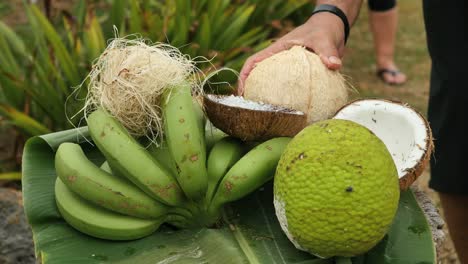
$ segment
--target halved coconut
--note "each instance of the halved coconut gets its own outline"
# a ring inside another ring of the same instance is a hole
[[[353,121],[366,127],[374,133],[384,142],[392,156],[397,168],[400,180],[400,189],[407,189],[422,173],[428,162],[433,148],[432,133],[427,120],[419,113],[407,105],[399,102],[375,99],[362,99],[350,103],[341,108],[333,118]]]
[[[226,96],[209,94],[204,97],[204,103],[206,114],[215,127],[232,136],[245,141],[259,141],[281,136],[287,136],[291,137],[295,135],[307,125],[307,116],[302,112],[278,106],[246,100],[242,97],[232,95]]]

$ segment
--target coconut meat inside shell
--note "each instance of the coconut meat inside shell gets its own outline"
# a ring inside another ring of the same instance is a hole
[[[425,161],[426,153],[431,146],[431,140],[430,129],[426,120],[418,112],[407,106],[397,102],[373,99],[357,100],[338,111],[334,118],[353,121],[366,127],[384,142],[392,156],[397,168],[399,177],[401,178]]]
[[[240,96],[228,95],[230,96],[220,96],[209,94],[205,96],[211,100],[218,103],[229,106],[234,107],[242,108],[251,110],[264,111],[270,111],[275,112],[279,111],[290,114],[303,115],[305,114],[303,112],[287,108],[280,106],[259,102],[248,100]]]

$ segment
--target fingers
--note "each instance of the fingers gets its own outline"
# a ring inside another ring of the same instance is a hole
[[[330,42],[326,41],[323,41],[319,42],[315,42],[315,43],[314,47],[311,47],[314,51],[319,56],[321,60],[328,69],[333,70],[337,70],[341,68],[342,66],[342,61],[340,58],[340,53],[336,47],[336,45]]]
[[[328,69],[333,70],[337,70],[341,68],[342,64],[342,63],[341,59],[336,56],[333,55],[329,56],[322,54],[321,53],[320,57],[322,61]]]
[[[255,55],[249,57],[244,64],[240,72],[239,77],[238,83],[237,94],[240,96],[242,96],[244,92],[244,87],[245,81],[247,77],[253,68],[255,64]]]

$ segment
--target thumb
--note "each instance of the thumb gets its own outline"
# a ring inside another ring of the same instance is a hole
[[[297,43],[295,41],[278,41],[266,48],[258,52],[247,59],[242,68],[239,75],[238,86],[237,91],[238,95],[243,95],[245,88],[245,82],[248,76],[253,69],[256,65],[258,63],[275,54],[288,49]]]
[[[324,42],[326,41],[320,42],[319,40],[314,47],[311,47],[315,53],[319,56],[321,60],[326,67],[331,70],[337,70],[341,68],[342,66],[342,61],[340,57],[338,49],[334,43],[330,42]]]

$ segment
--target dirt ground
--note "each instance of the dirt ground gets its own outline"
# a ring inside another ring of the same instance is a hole
[[[416,0],[398,1],[400,19],[396,50],[396,61],[402,71],[406,73],[409,79],[406,84],[397,87],[384,85],[375,75],[375,66],[372,41],[368,23],[367,10],[364,5],[358,20],[352,29],[345,57],[343,73],[348,76],[350,81],[356,89],[352,96],[357,97],[369,97],[393,99],[405,102],[426,114],[429,85],[430,62],[426,47],[421,2]],[[439,264],[456,264],[460,263],[457,258],[450,237],[448,236],[439,253]],[[9,150],[11,133],[5,133],[4,129],[0,127],[0,160],[10,156]],[[440,209],[438,195],[432,190],[428,188],[429,169],[416,182],[432,199]],[[8,16],[1,19],[9,23],[24,23],[24,15],[14,10],[8,10]],[[52,2],[56,7],[63,8],[69,7],[70,1],[53,0]],[[20,4],[14,9],[20,10]],[[2,170],[2,163],[0,163],[0,173]],[[20,0],[15,0],[19,4]]]

